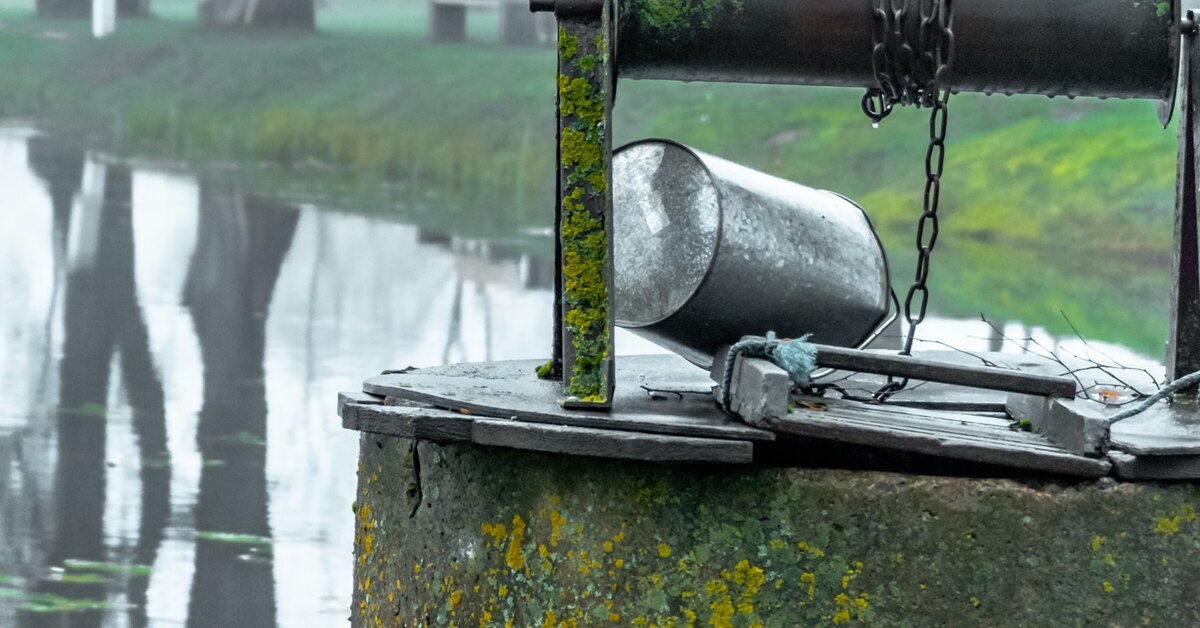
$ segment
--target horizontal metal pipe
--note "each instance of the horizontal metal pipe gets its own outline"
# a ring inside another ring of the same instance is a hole
[[[1146,0],[959,0],[953,3],[955,56],[950,83],[954,91],[1155,99],[1165,103],[1174,99],[1178,63],[1178,0],[1161,3]],[[621,78],[819,85],[867,88],[876,84],[872,66],[872,0],[618,0],[617,66]],[[917,42],[918,1],[909,0],[908,39]]]

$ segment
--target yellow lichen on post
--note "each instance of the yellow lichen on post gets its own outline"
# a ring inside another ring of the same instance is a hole
[[[609,8],[605,6],[602,14],[561,19],[559,28],[557,89],[558,97],[560,183],[563,196],[559,199],[560,217],[562,288],[562,325],[564,334],[564,364],[567,369],[565,391],[569,400],[593,404],[607,404],[610,387],[609,375],[612,350],[609,296],[611,241],[610,225],[611,200],[607,175],[610,157],[610,137],[607,118],[610,72],[606,41]]]

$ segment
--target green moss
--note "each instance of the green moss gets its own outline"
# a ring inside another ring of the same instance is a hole
[[[699,31],[711,28],[717,21],[737,15],[743,9],[742,0],[633,0],[627,4],[631,18],[637,21],[641,29],[646,35],[663,39],[668,42],[696,36]]]
[[[567,61],[572,61],[576,54],[578,47],[578,38],[567,32],[565,28],[560,27],[558,33],[558,48],[560,60]]]
[[[603,164],[603,146],[598,142],[590,140],[585,132],[578,131],[567,127],[562,132],[562,136],[560,145],[562,164],[566,166],[577,166],[576,170],[585,169],[593,169]]]
[[[589,127],[594,127],[604,121],[604,103],[602,94],[594,87],[592,81],[583,77],[570,77],[561,73],[558,78],[558,85],[560,104],[560,112],[564,117],[575,116]],[[589,56],[584,59],[591,59],[594,67],[594,57]]]
[[[535,372],[538,378],[543,379],[548,379],[553,375],[554,363],[554,359],[552,359],[537,367]]]

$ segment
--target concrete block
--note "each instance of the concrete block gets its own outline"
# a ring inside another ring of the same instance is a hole
[[[730,410],[748,424],[757,427],[767,427],[766,423],[768,419],[786,416],[791,383],[787,372],[767,360],[742,357],[734,363],[735,374],[731,381],[731,389]]]
[[[1054,398],[1031,395],[1011,394],[1006,401],[1006,410],[1014,420],[1028,419],[1034,432],[1041,434],[1053,443],[1069,451],[1080,455],[1101,456],[1107,451],[1109,439],[1109,421],[1102,415],[1094,402],[1087,400]]]

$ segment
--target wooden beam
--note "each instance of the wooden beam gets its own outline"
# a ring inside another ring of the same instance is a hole
[[[1076,394],[1076,382],[1068,377],[1044,375],[991,367],[952,364],[907,356],[823,345],[815,345],[817,349],[816,363],[818,367],[877,374],[986,389],[1046,396],[1073,398]]]
[[[472,426],[471,440],[477,444],[574,455],[657,462],[728,464],[750,464],[753,460],[753,445],[747,441],[712,439],[585,428],[572,426],[549,425],[490,419],[477,419]]]

